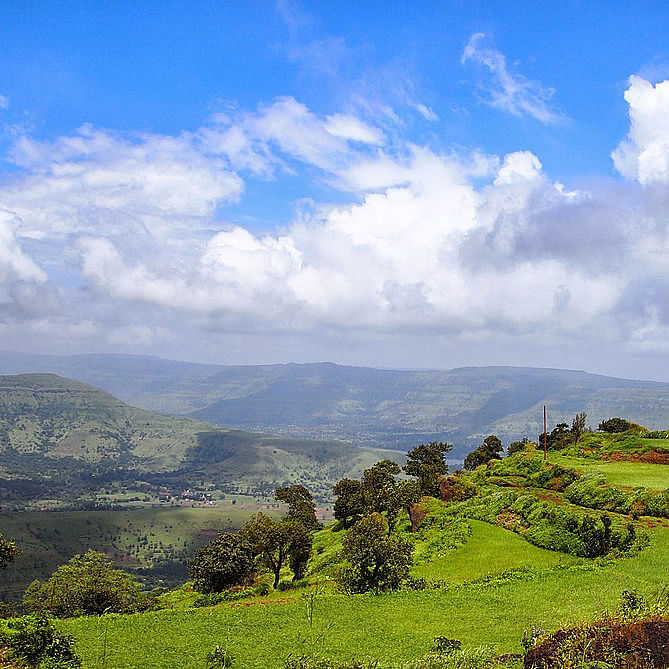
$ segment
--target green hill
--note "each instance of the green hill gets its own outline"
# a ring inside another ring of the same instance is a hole
[[[62,503],[116,503],[141,495],[140,501],[154,502],[156,497],[182,491],[186,487],[209,492],[215,497],[217,492],[271,493],[278,484],[301,481],[317,494],[328,494],[332,484],[344,476],[355,475],[380,458],[378,453],[339,442],[324,442],[272,436],[216,427],[190,418],[165,416],[129,406],[107,393],[85,384],[51,374],[0,376],[0,504],[18,506],[28,501],[41,506]]]
[[[448,370],[386,370],[344,366],[327,363],[232,366],[189,363],[148,357],[111,355],[49,356],[0,352],[0,373],[40,372],[50,371],[93,384],[134,405],[164,413],[188,415],[218,425],[304,438],[345,439],[358,445],[404,449],[425,440],[446,439],[456,443],[455,457],[462,456],[479,437],[494,433],[506,441],[540,433],[543,403],[548,405],[550,423],[569,421],[575,412],[586,411],[592,425],[612,416],[625,416],[652,429],[669,426],[669,384],[613,378],[579,371],[517,367],[470,367]]]

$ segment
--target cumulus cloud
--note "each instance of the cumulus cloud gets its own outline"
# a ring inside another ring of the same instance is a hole
[[[629,87],[623,95],[629,106],[630,126],[628,136],[612,154],[615,166],[626,177],[637,180],[644,185],[669,182],[669,81],[662,81],[654,86],[648,81],[638,76],[631,76],[629,82]]]
[[[620,172],[642,184],[604,184],[584,190],[569,190],[546,175],[539,157],[523,149],[500,157],[477,151],[445,152],[389,137],[367,120],[344,112],[320,116],[292,97],[280,98],[253,111],[226,110],[198,130],[173,137],[142,134],[131,138],[86,126],[73,135],[46,142],[22,137],[10,154],[20,173],[0,187],[0,287],[8,302],[20,306],[36,334],[52,316],[30,311],[36,289],[69,314],[60,330],[98,341],[104,335],[112,347],[125,340],[146,348],[187,331],[192,339],[206,332],[244,333],[281,330],[288,333],[355,332],[421,337],[433,332],[459,341],[492,342],[504,337],[561,347],[565,342],[613,342],[639,351],[658,350],[669,327],[669,282],[664,278],[669,239],[669,189],[664,188],[667,157],[664,86],[633,80],[626,95],[630,108],[630,134],[613,155]],[[221,220],[221,208],[242,198],[246,179],[283,179],[306,168],[333,180],[344,193],[339,204],[315,203],[292,222],[268,234]]]
[[[566,120],[563,115],[550,106],[555,93],[554,89],[544,86],[541,82],[528,79],[520,74],[514,74],[510,72],[504,55],[493,47],[484,46],[485,33],[475,33],[470,38],[463,52],[461,59],[462,64],[472,62],[486,68],[490,74],[490,79],[487,85],[483,86],[486,96],[486,102],[491,106],[517,116],[528,115],[544,123],[556,123]]]

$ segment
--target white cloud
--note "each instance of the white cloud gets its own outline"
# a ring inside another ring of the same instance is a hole
[[[7,97],[3,95],[0,94],[0,109],[5,109],[9,108],[9,101]]]
[[[352,332],[422,337],[435,332],[452,340],[487,344],[505,338],[558,349],[566,342],[613,342],[637,351],[655,350],[669,327],[669,285],[664,267],[669,245],[668,192],[606,185],[585,191],[568,191],[544,172],[539,158],[527,150],[496,157],[482,152],[441,153],[382,132],[361,118],[347,114],[318,115],[293,98],[281,98],[252,112],[227,112],[199,130],[174,137],[145,135],[129,139],[89,127],[49,143],[21,138],[10,155],[23,172],[0,187],[0,205],[7,213],[0,220],[0,286],[11,317],[30,318],[35,338],[52,323],[54,331],[120,346],[124,340],[149,349],[168,339],[188,347],[206,332],[250,333],[281,330],[288,333]],[[339,185],[351,201],[337,204],[314,204],[291,224],[266,235],[218,220],[220,207],[241,197],[245,178],[283,178],[288,171],[313,172],[312,168]],[[664,184],[664,163],[656,161],[639,176],[647,147],[655,156],[669,154],[663,139],[663,87],[631,82],[629,147],[618,169],[643,183]],[[53,305],[49,317],[35,307],[39,297]]]
[[[432,121],[437,121],[440,119],[435,112],[429,107],[421,103],[417,103],[412,105],[423,117],[425,120]]]
[[[16,237],[17,219],[11,212],[0,208],[0,285],[10,279],[14,280],[33,281],[40,283],[46,282],[46,274],[35,262],[22,251]]]
[[[551,108],[551,102],[555,92],[552,88],[544,86],[541,82],[528,79],[520,74],[512,74],[508,68],[505,56],[496,49],[482,45],[486,35],[482,33],[475,33],[470,38],[462,54],[461,61],[464,64],[471,61],[487,68],[491,75],[491,83],[483,88],[487,96],[486,102],[491,106],[517,116],[528,115],[544,123],[556,123],[566,120],[563,115]]]
[[[623,140],[612,154],[615,166],[626,177],[637,180],[644,185],[669,182],[669,81],[662,81],[654,86],[648,81],[638,76],[631,76],[629,82],[629,86],[624,95],[629,107],[630,127],[627,139]]]
[[[383,143],[383,133],[376,128],[372,128],[355,117],[348,114],[333,114],[326,117],[325,130],[331,134],[342,139],[377,145]]]

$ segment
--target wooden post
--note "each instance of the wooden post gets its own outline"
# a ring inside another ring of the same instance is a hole
[[[544,419],[544,436],[543,434],[544,440],[544,461],[546,461],[547,457],[547,418],[546,405],[544,405],[543,417]]]

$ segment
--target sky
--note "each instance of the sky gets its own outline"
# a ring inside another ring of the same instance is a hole
[[[498,364],[584,369],[613,375],[669,381],[669,19],[665,2],[464,2],[297,2],[45,2],[2,0],[0,35],[0,349],[49,353],[116,352],[231,364],[325,361],[379,367],[438,368]]]

